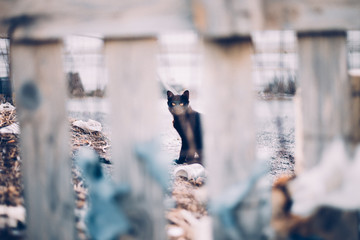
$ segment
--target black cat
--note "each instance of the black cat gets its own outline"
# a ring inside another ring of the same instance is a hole
[[[170,113],[174,116],[173,125],[174,127],[180,135],[182,142],[181,150],[179,155],[179,159],[175,160],[175,163],[179,164],[188,163],[198,163],[202,164],[202,147],[203,149],[202,136],[200,114],[192,109],[189,105],[189,91],[187,90],[181,95],[174,95],[171,91],[167,91],[168,103],[167,101]],[[199,156],[195,159],[195,153]]]

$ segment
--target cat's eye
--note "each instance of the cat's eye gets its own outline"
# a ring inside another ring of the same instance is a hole
[[[177,104],[173,103],[172,102],[172,106],[175,106]]]
[[[185,103],[180,103],[180,106],[183,106],[184,104]]]

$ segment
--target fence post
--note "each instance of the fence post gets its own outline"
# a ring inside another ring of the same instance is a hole
[[[35,41],[11,42],[11,63],[12,75],[16,96],[16,103],[21,130],[21,153],[24,188],[27,213],[27,231],[26,235],[27,239],[75,239],[74,199],[71,181],[71,165],[68,144],[68,123],[65,109],[66,91],[62,59],[62,41],[56,40],[52,41]]]
[[[157,101],[159,96],[159,88],[156,79],[156,64],[157,42],[155,38],[139,38],[123,39],[109,39],[105,40],[105,49],[106,61],[109,77],[109,93],[111,102],[112,142],[112,147],[114,166],[114,176],[115,180],[130,185],[131,189],[131,205],[127,206],[128,211],[135,212],[139,232],[136,233],[136,239],[157,240],[165,239],[165,226],[163,202],[163,195],[161,189],[144,165],[137,159],[134,149],[136,143],[152,140],[157,136]]]
[[[299,78],[300,98],[297,113],[301,113],[296,118],[298,122],[297,137],[296,142],[297,146],[296,169],[297,173],[309,169],[319,163],[322,151],[331,141],[335,137],[339,136],[348,139],[351,131],[350,98],[350,84],[348,80],[347,68],[346,31],[340,31],[338,32],[308,33],[298,33],[299,47]]]
[[[352,139],[353,143],[358,144],[360,141],[360,70],[351,70],[349,74],[350,75],[351,91],[351,113],[352,121],[351,125],[352,129]]]
[[[209,173],[209,193],[210,199],[215,199],[224,194],[226,190],[238,183],[245,182],[249,177],[255,165],[255,135],[254,116],[252,70],[252,63],[251,56],[253,52],[252,43],[250,37],[241,37],[218,40],[211,39],[205,40],[205,58],[206,66],[204,88],[204,100],[206,104],[206,114],[204,115],[205,131],[205,163]],[[259,206],[251,209],[246,207],[236,210],[237,227],[241,232],[243,239],[260,239],[262,227],[268,224],[268,219],[264,218],[259,221],[259,211],[264,210]],[[213,230],[214,240],[230,239],[223,226],[220,222],[220,218],[214,216]],[[253,197],[251,201],[257,201]]]

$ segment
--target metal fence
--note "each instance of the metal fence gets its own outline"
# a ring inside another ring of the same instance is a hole
[[[5,38],[0,38],[0,77],[5,77],[9,76],[9,54],[8,56],[9,48],[9,40]]]
[[[355,68],[359,69],[360,67],[360,31],[348,31],[347,36],[348,57],[348,65],[349,69],[355,69]]]
[[[188,31],[188,32],[159,35],[158,73],[158,77],[161,82],[169,85],[180,90],[187,88],[195,90],[201,85],[202,79],[202,71],[200,70],[202,62],[202,49],[201,42],[198,35],[194,32]],[[256,90],[262,90],[269,84],[275,80],[295,81],[298,62],[297,44],[295,32],[291,31],[258,31],[252,33],[252,38],[254,42],[253,69],[253,78]],[[82,81],[86,91],[92,91],[97,89],[102,90],[106,89],[107,81],[106,72],[104,66],[104,59],[102,50],[103,46],[103,41],[101,37],[79,36],[70,36],[65,39],[64,62],[66,72],[78,72]],[[349,69],[360,68],[360,31],[347,31],[348,63]],[[0,38],[0,77],[7,77],[9,74],[9,58],[8,54],[9,46],[9,40],[4,38]]]
[[[67,73],[78,73],[83,84],[85,92],[88,92],[98,90],[104,90],[107,84],[107,80],[104,63],[103,48],[103,40],[101,37],[87,36],[70,36],[65,38],[64,45],[64,68]]]

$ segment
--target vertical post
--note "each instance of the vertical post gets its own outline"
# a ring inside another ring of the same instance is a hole
[[[341,137],[348,138],[350,134],[350,98],[349,85],[346,63],[347,52],[346,49],[346,32],[327,32],[323,33],[298,33],[299,47],[299,86],[301,94],[297,112],[301,114],[297,118],[297,126],[301,126],[297,130],[297,137],[296,141],[297,145],[296,172],[299,173],[316,165],[320,160],[322,151],[334,137]]]
[[[360,141],[360,70],[351,70],[349,74],[350,75],[351,91],[351,117],[352,121],[351,125],[352,133],[352,140],[354,144],[358,144]]]
[[[160,240],[165,239],[165,228],[163,202],[163,195],[160,186],[156,183],[143,164],[136,158],[134,150],[135,144],[153,139],[157,136],[157,102],[159,95],[158,85],[156,79],[156,64],[157,42],[155,38],[136,38],[134,39],[115,39],[105,41],[105,51],[109,77],[109,92],[111,103],[112,114],[111,118],[112,124],[112,146],[114,166],[114,178],[122,183],[129,184],[131,188],[131,205],[127,206],[127,209],[136,213],[137,217],[140,222],[131,224],[137,224],[140,229],[136,236],[136,239]]]
[[[27,41],[23,42],[12,42],[11,51],[12,76],[16,94],[16,102],[21,129],[21,155],[23,166],[23,176],[27,214],[27,239],[75,239],[74,214],[74,201],[71,183],[71,166],[68,147],[68,123],[65,108],[66,89],[62,61],[62,43],[58,41],[46,41],[42,42]]]
[[[351,138],[351,132],[355,130],[351,128],[351,101],[350,82],[348,79],[347,67],[346,32],[326,32],[324,33],[298,34],[299,44],[299,85],[301,94],[298,103],[297,127],[299,126],[296,142],[297,144],[296,173],[300,173],[313,167],[318,164],[321,160],[322,153],[335,137],[341,137],[347,141]],[[347,232],[348,239],[358,239],[357,233],[358,223],[356,213],[350,213],[341,218],[341,223],[348,227],[351,231]],[[353,98],[353,102],[358,101]]]
[[[214,199],[220,196],[230,187],[240,182],[244,182],[249,176],[255,165],[255,137],[254,116],[252,70],[252,65],[251,56],[253,52],[252,43],[250,37],[242,38],[234,38],[219,40],[209,40],[205,41],[205,58],[206,66],[204,90],[204,100],[206,104],[206,115],[204,116],[205,130],[205,163],[209,173],[209,191],[210,199]],[[243,239],[260,239],[261,231],[261,227],[257,217],[260,207],[257,209],[244,208],[237,212],[238,227],[242,233]],[[219,218],[215,217],[213,227],[213,234],[215,240],[228,239],[227,234],[220,222]]]

